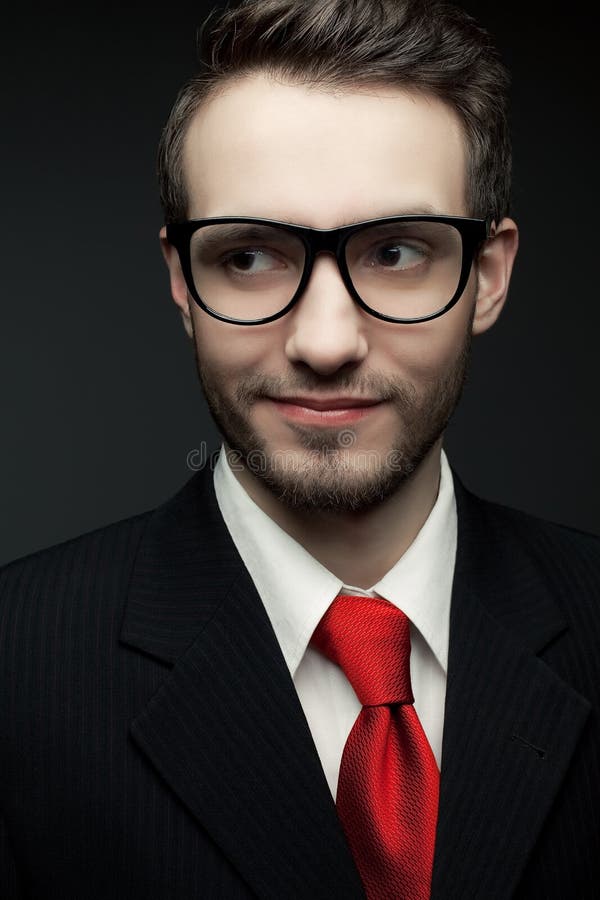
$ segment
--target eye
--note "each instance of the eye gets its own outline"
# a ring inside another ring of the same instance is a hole
[[[423,249],[401,241],[387,241],[376,246],[373,253],[373,260],[366,263],[371,267],[380,266],[383,268],[399,271],[413,268],[423,263],[426,258],[426,255]]]
[[[286,266],[272,254],[268,250],[255,248],[245,248],[230,252],[222,259],[221,263],[224,268],[228,268],[234,272],[242,272],[250,275],[257,274],[276,269],[282,269]]]

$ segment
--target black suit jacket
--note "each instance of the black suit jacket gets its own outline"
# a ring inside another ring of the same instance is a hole
[[[358,900],[364,896],[304,714],[266,612],[219,514],[209,470],[197,474],[163,506],[18,560],[0,570],[0,897],[62,900],[237,900]],[[452,602],[440,803],[432,897],[491,900],[582,900],[600,895],[599,807],[600,553],[598,540],[474,498],[455,479],[459,514],[458,550]]]

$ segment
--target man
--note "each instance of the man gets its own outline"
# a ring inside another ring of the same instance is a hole
[[[505,108],[506,75],[486,34],[463,13],[440,3],[396,0],[253,0],[222,13],[205,33],[205,67],[178,97],[161,141],[162,245],[174,298],[196,353],[200,381],[225,443],[214,472],[206,467],[161,507],[9,564],[1,573],[2,897],[12,898],[399,898],[588,898],[599,890],[598,666],[600,555],[597,539],[476,499],[454,478],[442,449],[443,432],[461,393],[472,338],[494,325],[507,296],[518,228],[508,214],[510,155]]]

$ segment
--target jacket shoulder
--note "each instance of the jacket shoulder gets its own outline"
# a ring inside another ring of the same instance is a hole
[[[148,510],[92,530],[17,558],[0,567],[0,609],[9,596],[37,596],[46,588],[69,592],[103,575],[114,576],[127,568],[135,553],[153,510]]]
[[[516,597],[521,607],[532,606],[533,614],[537,615],[536,598],[542,594],[552,597],[560,612],[562,619],[578,632],[584,644],[600,638],[600,538],[591,533],[544,519],[523,511],[477,497],[455,480],[456,495],[459,518],[459,535],[470,550],[463,560],[481,591],[496,598],[497,606],[510,606],[512,597]]]
[[[544,564],[551,569],[566,563],[590,568],[590,574],[595,571],[600,578],[600,537],[592,533],[556,522],[495,502],[478,498],[470,495],[480,507],[481,514],[487,522],[488,530],[496,540],[505,540],[509,533],[536,557],[543,559]]]

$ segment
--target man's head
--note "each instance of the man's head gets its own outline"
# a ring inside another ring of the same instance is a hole
[[[327,229],[372,219],[411,214],[484,218],[492,223],[492,237],[480,249],[459,301],[441,317],[409,324],[382,321],[355,302],[331,253],[319,253],[299,301],[282,317],[262,324],[242,325],[214,318],[191,299],[178,254],[161,233],[174,296],[196,348],[199,372],[211,410],[230,447],[238,451],[250,472],[290,506],[341,511],[366,508],[392,494],[438,443],[463,385],[471,334],[486,330],[496,319],[505,297],[516,246],[516,226],[506,217],[510,176],[510,154],[505,108],[506,75],[485,33],[461,12],[438,3],[330,0],[257,0],[225,12],[207,33],[205,56],[210,66],[181,92],[164,133],[160,153],[161,193],[167,222],[222,217],[252,217]],[[264,290],[301,263],[277,241],[266,247],[253,239],[211,264],[229,284],[264,285]],[[402,277],[405,298],[426,266],[425,239],[413,231],[393,233],[374,257],[367,246],[356,264],[370,279],[385,269],[386,285],[399,267],[390,252],[417,260]]]

